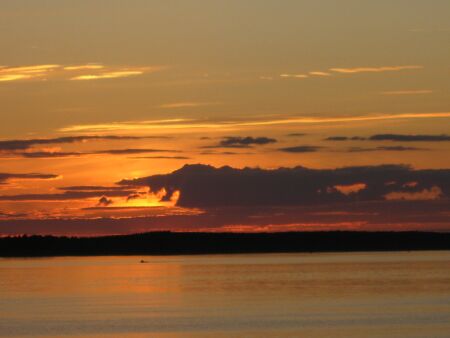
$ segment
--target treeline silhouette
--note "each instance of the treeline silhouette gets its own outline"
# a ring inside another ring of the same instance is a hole
[[[236,253],[278,253],[301,252],[336,252],[359,251],[399,251],[422,250],[450,250],[450,233],[412,232],[359,232],[337,231],[335,232],[296,232],[274,233],[195,233],[153,232],[140,234],[97,237],[76,237],[30,236],[8,237],[0,238],[0,256],[5,257],[71,256],[106,255],[170,255]]]

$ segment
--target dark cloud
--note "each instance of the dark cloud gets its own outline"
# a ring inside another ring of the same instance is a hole
[[[55,152],[39,151],[37,152],[14,152],[13,155],[18,156],[20,156],[26,158],[52,158],[71,157],[79,157],[87,154],[83,153],[75,152]]]
[[[86,236],[137,233],[147,231],[166,231],[170,230],[183,231],[256,231],[270,232],[274,231],[315,230],[347,230],[378,231],[382,230],[397,231],[413,230],[426,231],[448,231],[450,227],[448,201],[441,200],[437,201],[387,201],[359,202],[344,204],[285,207],[228,207],[207,209],[199,214],[161,214],[161,210],[157,210],[158,215],[141,217],[104,217],[68,219],[14,219],[0,220],[0,235],[41,234]],[[127,209],[111,206],[106,210],[110,215],[116,208],[119,215]],[[103,206],[95,209],[105,209]]]
[[[352,137],[340,136],[332,136],[327,138],[326,137],[325,141],[357,141],[366,140],[366,138],[357,136]]]
[[[19,152],[15,151],[6,153],[7,157],[13,157],[36,158],[54,158],[75,157],[79,157],[93,155],[131,155],[135,154],[156,153],[177,153],[182,152],[177,150],[157,149],[135,149],[112,149],[90,152],[57,152],[47,151]]]
[[[99,200],[97,205],[102,207],[106,207],[114,203],[113,202],[113,201],[107,197],[106,196],[102,196]]]
[[[6,182],[10,180],[19,179],[41,179],[39,180],[53,179],[58,178],[58,175],[52,174],[32,173],[27,173],[23,174],[19,173],[0,173],[0,184],[4,184]]]
[[[39,145],[62,144],[82,142],[94,140],[134,140],[154,138],[166,138],[168,137],[152,136],[128,136],[106,135],[89,135],[85,136],[71,136],[54,138],[40,139],[29,139],[7,140],[0,141],[0,151],[7,151],[26,150],[34,146]]]
[[[73,190],[69,190],[62,193],[44,194],[46,193],[38,194],[31,194],[9,195],[0,195],[0,201],[55,201],[76,200],[80,200],[90,198],[101,198],[102,196],[109,197],[126,197],[131,194],[135,193],[135,189],[112,190],[106,189],[108,190],[83,190],[77,191]]]
[[[288,137],[302,137],[308,135],[304,133],[290,133],[292,134],[287,134]]]
[[[61,187],[57,188],[60,190],[69,191],[123,191],[129,189],[129,187],[119,186],[66,186],[65,187]]]
[[[348,149],[348,152],[365,152],[384,151],[421,151],[426,150],[428,149],[414,147],[396,146],[381,146],[379,147],[373,148],[369,148],[353,147]]]
[[[189,157],[181,156],[141,156],[139,157],[130,157],[133,159],[166,159],[183,160],[187,160],[191,159]]]
[[[222,151],[223,152],[209,151],[205,151],[200,153],[202,155],[254,155],[254,153],[244,152],[246,153],[240,152]]]
[[[205,165],[188,165],[168,175],[158,175],[132,180],[124,180],[118,184],[130,186],[146,186],[155,191],[165,188],[168,192],[167,199],[175,191],[181,191],[178,205],[184,207],[250,206],[261,206],[318,205],[330,203],[364,201],[384,201],[387,194],[394,193],[422,194],[424,190],[431,191],[438,189],[443,193],[439,197],[448,198],[450,194],[450,170],[414,170],[407,166],[397,165],[388,165],[331,169],[308,169],[303,167],[285,168],[270,170],[248,168],[236,169],[229,167],[216,168]],[[363,184],[365,188],[353,193],[345,193],[347,186],[350,191],[353,186]]]
[[[278,142],[275,138],[261,137],[252,137],[248,136],[246,137],[232,136],[228,136],[230,137],[225,137],[216,145],[202,147],[205,148],[248,148],[255,145],[265,145]]]
[[[411,135],[389,134],[378,134],[370,137],[369,140],[376,141],[392,141],[415,142],[437,142],[450,141],[450,135]]]
[[[316,152],[323,148],[324,147],[305,145],[301,145],[303,146],[298,146],[282,148],[279,149],[280,151],[290,153],[305,153]]]
[[[153,153],[159,152],[172,153],[177,153],[182,152],[177,150],[156,149],[142,149],[136,148],[138,149],[116,149],[97,151],[90,154],[100,154],[121,155],[130,155],[134,154]]]
[[[325,139],[327,141],[362,141],[366,140],[371,141],[397,141],[402,142],[400,141],[407,142],[439,142],[450,141],[450,136],[445,134],[439,135],[414,135],[392,134],[378,134],[368,137],[368,138],[356,136],[352,137],[340,136],[332,136]]]

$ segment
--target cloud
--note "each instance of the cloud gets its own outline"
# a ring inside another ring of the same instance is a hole
[[[333,187],[335,189],[341,193],[348,196],[349,195],[357,193],[367,188],[367,184],[363,183],[354,183],[356,184],[346,185],[337,185]]]
[[[71,190],[65,191],[61,193],[53,193],[29,194],[7,195],[0,195],[0,201],[57,201],[80,200],[94,198],[101,198],[102,196],[111,197],[125,197],[131,194],[135,193],[135,189],[126,188],[121,190],[109,190],[111,189],[103,190],[81,190],[79,191],[75,190]]]
[[[83,70],[91,70],[96,69],[94,70],[100,69],[104,69],[105,67],[104,65],[100,64],[86,64],[82,65],[66,66],[65,65],[64,70],[74,71]]]
[[[328,77],[333,75],[327,72],[319,71],[313,71],[308,73],[310,74],[309,75],[315,76]]]
[[[123,191],[128,189],[128,187],[118,186],[66,186],[62,187],[58,187],[59,190],[70,191]]]
[[[102,196],[99,200],[97,205],[99,206],[106,207],[114,203],[113,202],[113,201],[105,196]]]
[[[402,90],[398,91],[389,91],[381,92],[382,95],[394,96],[411,95],[417,95],[432,94],[433,92],[433,90]]]
[[[167,66],[138,67],[122,66],[108,66],[101,64],[68,65],[50,64],[44,64],[42,65],[37,65],[13,67],[0,67],[0,82],[5,82],[31,80],[47,80],[51,79],[68,80],[87,80],[114,79],[141,75],[147,73],[151,73],[167,69]]]
[[[378,134],[368,137],[362,137],[356,136],[352,137],[342,136],[332,136],[325,139],[327,141],[380,141],[388,141],[411,142],[441,142],[450,141],[450,135],[443,134],[439,135],[427,135],[419,134],[415,135],[401,134]]]
[[[245,152],[240,152],[222,151],[204,151],[199,154],[204,155],[252,155],[255,153]],[[216,148],[218,147],[213,147]]]
[[[438,187],[433,185],[433,187],[419,191],[415,192],[407,192],[397,191],[391,192],[385,195],[386,200],[403,200],[414,201],[435,200],[440,199],[443,195],[442,190]]]
[[[55,158],[76,157],[80,157],[94,155],[132,155],[136,154],[157,153],[177,153],[182,152],[177,150],[155,149],[129,148],[131,149],[112,149],[89,152],[62,152],[44,151],[22,152],[16,152],[6,153],[7,157],[16,157],[33,158],[37,159],[42,158]]]
[[[365,73],[372,73],[389,72],[393,72],[407,70],[411,70],[422,69],[425,67],[418,65],[404,65],[400,66],[389,66],[371,67],[367,67],[345,68],[330,68],[330,71],[340,73],[346,74]]]
[[[348,152],[365,152],[384,151],[421,151],[426,150],[428,149],[414,147],[396,146],[381,146],[379,147],[373,148],[369,148],[353,147],[348,149]]]
[[[358,167],[352,167],[333,169],[308,169],[303,167],[283,168],[269,170],[253,168],[236,169],[229,167],[217,168],[205,165],[187,165],[182,168],[166,175],[158,175],[130,180],[124,180],[118,183],[128,186],[141,186],[150,187],[152,191],[166,190],[169,197],[173,191],[180,191],[179,206],[184,207],[251,206],[261,206],[276,205],[280,206],[299,205],[325,205],[329,203],[364,201],[384,201],[387,194],[398,191],[412,193],[418,192],[435,186],[442,190],[442,198],[450,198],[450,170],[415,170],[406,166],[396,165],[389,165]],[[347,195],[333,188],[337,186],[352,186],[356,184],[364,184],[366,188],[357,192]],[[418,182],[417,186],[411,187],[404,185],[413,181]]]
[[[21,80],[40,78],[43,78],[49,74],[56,69],[61,67],[60,65],[52,64],[46,64],[44,65],[25,66],[13,67],[6,67],[0,68],[0,82],[5,82]]]
[[[323,148],[324,147],[305,145],[301,145],[303,146],[298,146],[282,148],[279,149],[280,151],[290,153],[305,153],[316,152]]]
[[[302,73],[298,74],[294,73],[283,73],[278,76],[283,79],[304,79],[312,77],[331,77],[337,74],[332,73],[343,74],[372,73],[391,72],[395,72],[407,70],[413,70],[422,69],[425,67],[418,65],[404,65],[402,66],[391,66],[369,67],[342,68],[336,67],[330,68],[326,71],[310,71],[306,74]],[[386,95],[394,95],[417,94],[426,94],[429,92],[421,91],[399,91],[395,92],[386,92]],[[260,79],[271,79],[273,78],[267,77],[260,77]]]
[[[214,105],[221,104],[218,102],[175,102],[177,103],[172,103],[164,104],[160,105],[159,108],[168,109],[188,108],[198,107]]]
[[[309,76],[305,74],[292,74],[284,73],[279,75],[281,76],[279,77],[284,78],[290,78],[301,79],[308,78]]]
[[[288,134],[285,136],[292,137],[302,137],[308,135],[304,133],[290,133],[292,134]]]
[[[91,141],[108,140],[135,140],[153,138],[162,138],[158,136],[129,136],[107,135],[87,135],[85,136],[69,136],[53,138],[31,139],[4,140],[0,140],[0,152],[4,151],[27,150],[34,146],[38,145],[61,144],[69,144],[74,143]]]
[[[184,156],[142,156],[138,157],[132,157],[132,159],[165,159],[182,160],[188,160],[191,158]]]
[[[438,113],[415,113],[393,114],[366,115],[352,116],[322,117],[298,117],[260,121],[252,121],[233,124],[227,124],[227,126],[263,126],[274,125],[297,124],[312,124],[335,123],[348,123],[355,122],[376,121],[404,119],[414,119],[437,118],[445,118],[450,117],[450,112],[442,112]]]
[[[374,121],[404,120],[419,119],[444,118],[450,118],[450,112],[430,112],[428,113],[413,113],[391,114],[358,115],[350,116],[322,117],[296,116],[298,117],[283,117],[275,119],[260,119],[212,121],[207,119],[203,120],[199,119],[176,119],[145,121],[127,121],[102,124],[74,125],[61,128],[59,132],[114,132],[137,131],[142,132],[150,130],[154,132],[162,133],[187,132],[197,132],[200,130],[228,131],[238,129],[249,129],[262,126],[293,125],[328,124],[333,123],[350,123]]]
[[[157,149],[149,149],[135,148],[131,148],[129,149],[114,149],[98,151],[90,153],[88,154],[100,154],[121,155],[126,155],[139,154],[148,153],[163,152],[178,153],[182,151],[177,150]]]
[[[32,173],[0,173],[0,184],[3,184],[9,181],[14,180],[46,180],[59,178],[59,175],[52,174]]]
[[[413,135],[391,134],[378,134],[370,137],[369,140],[374,141],[391,141],[414,142],[437,142],[450,141],[450,135],[444,135],[446,134],[438,135]]]
[[[137,217],[134,213],[142,213],[141,208],[101,207],[86,209],[85,212],[90,212],[95,217],[64,219],[10,219],[0,220],[0,235],[41,234],[71,235],[76,236],[84,235],[88,236],[138,233],[146,231],[201,231],[216,232],[233,231],[264,232],[287,231],[357,230],[364,231],[403,231],[407,230],[422,231],[448,231],[450,227],[448,208],[448,201],[441,200],[421,201],[389,200],[343,204],[271,207],[267,206],[261,207],[227,207],[206,209],[199,211],[181,208],[160,209],[162,208],[145,209],[149,214]]]
[[[89,80],[110,79],[122,78],[127,77],[140,75],[144,74],[144,71],[132,71],[128,70],[130,71],[121,71],[107,72],[99,74],[95,74],[81,75],[70,78],[70,80],[80,81],[80,80],[84,81]]]
[[[229,137],[226,137],[221,140],[218,146],[221,147],[248,147],[254,145],[264,145],[274,143],[278,142],[277,141],[276,139],[265,137],[249,137],[251,136],[244,137],[233,136]]]
[[[366,138],[362,137],[355,136],[355,137],[337,136],[333,136],[326,138],[325,141],[359,141],[366,140]]]
[[[73,157],[79,157],[85,155],[86,155],[86,153],[74,152],[61,152],[55,151],[57,152],[43,151],[36,151],[32,152],[19,152],[7,153],[7,155],[16,157],[18,156],[26,158],[54,158]]]

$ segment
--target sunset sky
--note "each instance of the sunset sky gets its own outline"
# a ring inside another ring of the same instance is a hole
[[[34,234],[98,235],[161,230],[206,231],[371,230],[450,230],[450,2],[446,0],[342,0],[227,1],[205,0],[180,1],[112,0],[1,0],[0,11],[0,235]]]

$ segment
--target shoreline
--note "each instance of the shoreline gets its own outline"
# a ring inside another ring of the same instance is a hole
[[[450,249],[450,233],[420,232],[374,232],[335,231],[331,232],[292,232],[270,233],[237,233],[153,232],[137,234],[94,237],[25,236],[0,238],[0,257],[7,258],[19,257],[26,258],[38,257],[87,256],[158,256],[232,254],[319,253],[370,252],[446,251]]]

